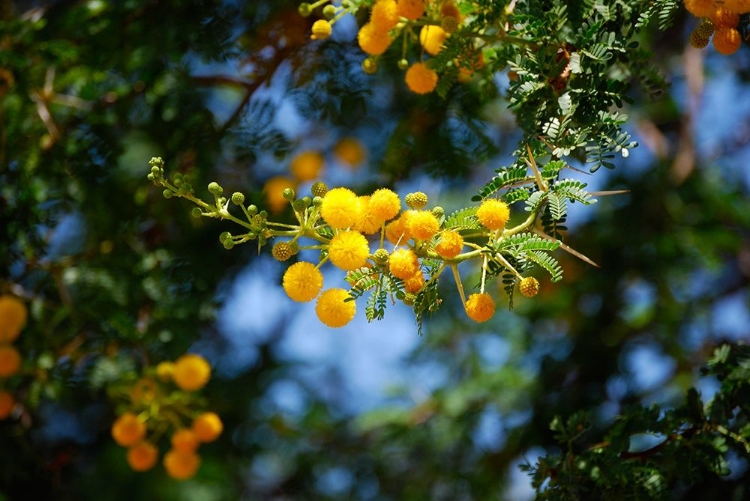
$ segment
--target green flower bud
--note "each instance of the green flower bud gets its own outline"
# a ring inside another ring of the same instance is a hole
[[[312,200],[310,197],[306,196],[301,199],[305,207],[306,208],[310,206],[312,202]]]
[[[299,14],[304,17],[308,17],[312,12],[311,4],[307,3],[303,3],[299,5],[298,10]]]
[[[378,64],[376,59],[371,57],[367,57],[369,58],[364,59],[362,63],[362,68],[365,73],[370,74],[375,74],[378,70]]]
[[[209,192],[217,196],[222,194],[223,193],[223,189],[222,188],[219,184],[215,182],[211,182],[208,186],[208,188]]]
[[[380,248],[373,254],[373,259],[378,265],[383,266],[387,264],[389,259],[389,254],[387,250]]]
[[[289,201],[293,200],[295,197],[295,191],[291,188],[285,188],[283,192],[283,198]]]
[[[222,244],[223,243],[228,240],[231,240],[232,236],[230,232],[224,231],[226,232],[222,232],[219,236],[219,240]]]
[[[307,207],[304,202],[304,199],[297,199],[292,202],[292,208],[297,212],[303,212]]]
[[[223,242],[222,243],[223,245],[226,250],[231,250],[235,245],[234,241],[230,239]]]
[[[272,254],[275,259],[282,262],[288,260],[292,255],[289,243],[285,242],[277,242],[272,249]]]
[[[409,63],[407,59],[400,59],[397,64],[398,68],[402,70],[406,70],[409,66]]]
[[[311,190],[313,197],[324,197],[328,190],[327,186],[324,182],[318,181],[312,185]]]
[[[243,204],[245,200],[245,195],[239,192],[235,192],[234,194],[233,192],[231,199],[233,204],[239,206]]]
[[[173,196],[173,192],[171,190],[167,189],[166,188],[163,192],[163,196],[168,199],[172,197]]]
[[[403,299],[404,304],[411,306],[413,306],[416,298],[416,295],[412,293],[406,293]]]
[[[252,216],[256,215],[258,212],[258,210],[257,206],[253,205],[251,205],[247,208],[248,214],[250,214]]]
[[[315,196],[312,201],[313,205],[318,208],[322,206],[323,198],[319,196]]]
[[[443,207],[437,206],[432,209],[433,216],[434,215],[438,218],[440,218],[444,216],[445,214]]]
[[[330,4],[325,7],[324,7],[322,12],[325,18],[329,20],[336,16],[336,7]]]
[[[194,207],[191,212],[191,215],[195,218],[200,218],[202,215],[202,211],[200,208],[196,207]]]
[[[428,203],[428,199],[427,195],[422,192],[414,192],[406,195],[405,200],[406,205],[413,209],[420,209],[424,207]]]
[[[153,181],[155,178],[153,173],[149,173],[147,176],[147,179]]]

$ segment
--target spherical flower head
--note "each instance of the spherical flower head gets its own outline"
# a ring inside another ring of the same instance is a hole
[[[689,12],[695,16],[700,18],[709,17],[717,10],[717,6],[713,0],[684,0],[685,7]]]
[[[365,159],[366,155],[366,150],[363,144],[355,138],[351,137],[344,137],[335,144],[332,149],[333,153],[339,161],[350,168],[358,167]]]
[[[383,221],[388,221],[397,216],[401,209],[401,202],[399,196],[391,190],[386,188],[382,188],[375,191],[371,196],[369,202],[369,210],[374,216]]]
[[[283,279],[283,287],[288,296],[295,301],[300,302],[308,302],[314,299],[320,292],[323,286],[323,275],[312,263],[306,262],[298,262],[289,267],[284,274]]]
[[[219,416],[213,412],[204,412],[194,419],[192,423],[191,429],[198,441],[206,443],[215,441],[221,434],[223,430],[223,424]]]
[[[407,206],[412,209],[420,209],[426,206],[429,200],[426,194],[422,192],[413,192],[407,194],[404,200]]]
[[[694,30],[691,34],[689,38],[689,43],[691,47],[698,49],[703,49],[708,45],[709,41],[709,37],[702,35],[698,30]]]
[[[154,445],[146,441],[142,441],[137,444],[129,448],[127,452],[127,461],[132,470],[140,472],[147,471],[154,467],[158,459],[159,451]]]
[[[15,405],[15,400],[12,394],[7,391],[2,390],[4,391],[0,391],[0,420],[6,419],[10,416]]]
[[[15,374],[20,370],[21,364],[21,357],[18,351],[12,346],[3,343],[0,347],[0,377],[5,378],[9,377]]]
[[[496,230],[504,228],[510,217],[510,210],[506,203],[496,199],[485,199],[482,203],[477,211],[477,218],[482,225],[491,230]]]
[[[332,27],[330,23],[326,20],[318,20],[313,24],[312,29],[311,40],[323,40],[329,38],[332,32]]]
[[[456,231],[452,230],[445,230],[440,235],[439,240],[435,248],[435,252],[442,257],[448,259],[455,258],[462,251],[464,243],[463,237]]]
[[[24,303],[13,296],[8,295],[4,295],[0,297],[0,342],[12,342],[18,338],[22,329],[25,325],[27,320],[27,309]]]
[[[174,371],[174,363],[169,361],[163,361],[158,364],[156,368],[156,375],[161,381],[166,382],[172,380],[172,375]]]
[[[370,21],[373,24],[381,31],[387,31],[393,29],[399,21],[399,16],[397,4],[395,0],[378,0],[372,9]]]
[[[297,185],[296,180],[281,176],[277,176],[269,179],[264,186],[263,190],[265,194],[267,203],[270,211],[274,213],[278,213],[282,211],[288,203],[288,202],[283,195],[284,190],[288,188],[294,189]]]
[[[209,381],[211,374],[211,368],[208,362],[202,356],[195,354],[185,354],[176,360],[172,377],[175,384],[181,389],[185,391],[195,391],[201,389]]]
[[[410,277],[404,281],[404,290],[408,293],[415,294],[421,290],[425,283],[424,276],[420,269],[415,275]]]
[[[745,13],[750,12],[750,0],[726,0],[723,4],[723,9],[741,14]]]
[[[467,315],[473,320],[479,323],[485,322],[490,319],[491,319],[495,311],[495,305],[494,301],[490,295],[485,293],[477,293],[469,296],[466,303],[465,307]]]
[[[174,450],[171,450],[164,455],[163,464],[168,475],[173,478],[179,480],[184,480],[194,476],[201,463],[200,457],[194,452],[187,453]]]
[[[520,290],[523,295],[530,298],[536,296],[540,289],[540,285],[537,279],[533,277],[526,277],[521,280],[519,286]]]
[[[139,419],[133,412],[125,412],[112,424],[111,433],[113,438],[120,446],[127,447],[133,446],[143,440],[147,430],[146,424]]]
[[[437,55],[440,51],[448,35],[442,27],[433,25],[424,25],[421,30],[419,37],[420,43],[426,52],[431,55]]]
[[[717,52],[724,55],[729,55],[734,53],[740,48],[742,40],[740,34],[737,29],[731,28],[718,28],[715,32],[713,38],[713,45]]]
[[[329,258],[333,264],[344,271],[348,271],[360,268],[364,265],[370,252],[367,240],[362,234],[356,231],[345,231],[334,236],[330,242],[329,253]]]
[[[715,28],[713,22],[705,18],[695,30],[700,36],[708,38],[714,34]]]
[[[371,235],[377,233],[381,228],[383,220],[375,215],[370,208],[371,196],[359,196],[360,206],[360,211],[359,218],[354,226],[354,229],[364,234]]]
[[[181,452],[193,452],[197,449],[199,442],[194,432],[190,429],[183,428],[178,430],[172,435],[171,440],[172,448]]]
[[[729,11],[723,8],[719,8],[711,17],[711,21],[716,28],[736,28],[739,23],[739,14],[736,12]]]
[[[340,187],[329,190],[323,198],[321,210],[322,217],[331,227],[339,229],[346,229],[355,225],[359,216],[358,198],[355,193],[346,188]]]
[[[351,298],[350,294],[345,290],[336,288],[324,291],[317,300],[315,311],[320,321],[327,326],[333,328],[337,328],[342,327],[350,322],[353,318],[356,312],[356,301],[346,300]]]
[[[418,94],[426,94],[433,91],[436,87],[438,82],[438,76],[436,72],[429,68],[425,63],[420,62],[412,65],[407,71],[405,77],[405,81],[410,90]]]
[[[408,229],[407,223],[413,211],[408,211],[404,213],[397,219],[386,225],[386,238],[395,245],[402,244],[411,239],[411,235]]]
[[[389,259],[389,267],[391,274],[395,277],[406,280],[412,277],[420,271],[420,265],[416,254],[410,249],[402,249],[394,250]]]
[[[290,161],[290,170],[293,176],[300,182],[312,181],[318,178],[324,166],[324,156],[319,152],[310,150],[306,150],[299,153]]]
[[[429,240],[439,231],[440,223],[434,214],[430,211],[416,211],[407,219],[407,226],[408,230],[414,238],[421,240]]]
[[[424,14],[425,10],[425,0],[398,0],[398,11],[399,15],[411,20],[415,20],[419,18]]]
[[[367,23],[359,30],[358,37],[358,42],[361,49],[366,53],[372,55],[379,55],[384,53],[392,42],[391,38],[387,31],[380,30],[374,23]]]
[[[455,4],[455,3],[451,1],[446,1],[441,7],[440,12],[442,16],[447,17],[453,17],[459,22],[463,21],[463,17],[461,13],[459,8]]]

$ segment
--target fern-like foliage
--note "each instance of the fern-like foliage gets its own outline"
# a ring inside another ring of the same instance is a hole
[[[480,225],[477,219],[476,214],[478,208],[477,206],[460,209],[454,212],[446,218],[444,225],[445,229],[460,230],[480,229]]]

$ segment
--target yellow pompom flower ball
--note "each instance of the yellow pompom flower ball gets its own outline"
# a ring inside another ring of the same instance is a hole
[[[171,444],[173,449],[182,452],[194,452],[197,448],[199,444],[198,438],[197,438],[195,433],[190,429],[183,428],[176,431],[171,438]]]
[[[399,15],[411,20],[415,20],[419,18],[424,14],[425,10],[425,0],[398,0],[398,13]]]
[[[13,346],[2,344],[0,347],[0,377],[6,378],[15,374],[20,370],[21,364],[21,357],[18,351]]]
[[[146,441],[141,441],[127,450],[127,461],[130,467],[135,471],[141,472],[149,470],[155,465],[158,459],[159,451],[154,445]]]
[[[162,381],[166,382],[171,380],[174,369],[175,366],[173,362],[167,361],[163,361],[158,364],[156,368],[156,376]]]
[[[311,181],[318,178],[324,166],[324,158],[322,154],[316,151],[309,150],[298,153],[290,162],[290,170],[292,174],[298,181],[303,182]]]
[[[494,301],[490,295],[485,293],[477,293],[469,296],[466,303],[465,307],[467,315],[473,320],[479,323],[481,323],[491,319],[495,311],[495,305]]]
[[[452,259],[462,252],[464,242],[463,238],[457,231],[451,230],[445,230],[440,235],[439,243],[435,247],[435,252],[442,257],[448,259]]]
[[[392,42],[391,38],[387,31],[380,30],[374,23],[367,23],[359,30],[358,37],[358,42],[361,49],[366,53],[372,55],[379,55],[384,53]]]
[[[399,21],[399,16],[397,4],[395,0],[378,0],[372,9],[370,21],[373,24],[381,31],[387,31],[393,29]]]
[[[219,416],[213,412],[204,412],[195,418],[192,423],[191,429],[198,441],[205,443],[212,442],[216,440],[220,436],[223,431],[223,424]]]
[[[504,227],[510,218],[510,210],[506,203],[496,199],[485,199],[482,203],[477,211],[477,218],[482,225],[491,230],[496,230]]]
[[[686,9],[696,17],[705,18],[709,17],[717,10],[717,6],[714,0],[684,0],[684,4]]]
[[[440,224],[436,216],[431,211],[414,211],[407,220],[407,228],[413,237],[420,240],[427,240],[436,235],[439,230]]]
[[[369,202],[369,209],[374,216],[384,221],[388,221],[397,216],[401,209],[401,201],[398,195],[390,189],[382,188],[375,191],[371,196]]]
[[[315,310],[318,317],[322,323],[329,327],[334,328],[342,327],[350,322],[353,318],[356,312],[356,305],[355,301],[346,301],[352,296],[345,290],[337,288],[333,288],[323,292],[317,301]]]
[[[411,249],[397,249],[390,255],[389,262],[389,267],[391,274],[395,277],[406,280],[412,277],[417,273],[420,272],[420,265],[416,254]]]
[[[330,242],[329,253],[330,261],[339,268],[345,271],[350,271],[362,267],[366,262],[369,252],[369,246],[366,238],[360,233],[356,231],[345,231],[334,236]]]
[[[437,85],[438,81],[438,76],[436,72],[427,67],[425,63],[420,62],[412,65],[407,71],[405,77],[405,81],[410,90],[419,94],[426,94],[433,91]]]
[[[12,394],[6,391],[0,391],[0,420],[6,419],[10,416],[15,405],[15,400]]]
[[[360,205],[360,211],[359,218],[354,226],[355,230],[367,235],[371,235],[374,234],[380,230],[383,222],[383,220],[374,214],[370,206],[371,196],[359,196]]]
[[[366,151],[364,145],[357,139],[350,137],[344,137],[335,144],[332,149],[333,153],[340,162],[351,168],[359,166],[364,160],[366,156]]]
[[[175,384],[181,389],[185,391],[195,391],[203,387],[209,381],[211,374],[211,368],[208,362],[202,356],[195,354],[185,354],[176,360],[172,378]]]
[[[283,196],[283,193],[286,188],[296,189],[298,183],[294,180],[283,176],[277,176],[269,179],[264,186],[263,191],[265,194],[267,203],[270,211],[274,213],[279,213],[285,208],[288,202]]]
[[[174,450],[171,450],[164,455],[163,464],[168,475],[173,478],[179,480],[184,480],[190,478],[196,474],[201,462],[200,456],[193,452],[186,453]]]
[[[410,216],[413,211],[408,211],[404,213],[397,219],[386,225],[386,238],[395,245],[402,244],[408,241],[411,237],[407,223]]]
[[[330,23],[326,20],[318,20],[313,24],[312,29],[311,40],[321,40],[329,38],[332,32],[332,27]]]
[[[124,412],[113,424],[111,430],[112,437],[118,445],[125,447],[131,447],[143,440],[147,430],[146,424],[138,418],[138,416],[131,412]]]
[[[430,25],[426,25],[421,28],[419,39],[422,46],[427,53],[431,55],[437,55],[440,51],[448,35],[440,26]]]
[[[8,295],[4,295],[0,297],[0,342],[11,342],[17,339],[27,320],[27,309],[24,303],[13,296]]]
[[[536,296],[540,289],[540,285],[537,279],[533,277],[526,277],[521,280],[519,286],[520,290],[523,295],[530,298]]]
[[[741,14],[745,13],[750,12],[750,0],[725,0],[723,4],[723,9]]]
[[[283,287],[288,296],[295,301],[300,302],[308,302],[314,299],[319,293],[323,286],[323,275],[312,263],[300,261],[294,264],[287,269],[283,277]]]
[[[326,222],[333,228],[344,229],[354,226],[359,218],[359,209],[358,198],[356,194],[347,188],[340,187],[329,190],[323,198],[321,209],[321,213]]]
[[[737,28],[739,21],[739,14],[735,12],[729,11],[723,8],[719,8],[711,17],[711,21],[716,28]]]
[[[742,40],[739,31],[733,28],[717,28],[712,39],[714,47],[719,54],[728,55],[733,54],[740,48]]]
[[[416,293],[420,291],[425,283],[424,276],[420,269],[415,275],[410,277],[404,281],[404,290],[408,293]]]

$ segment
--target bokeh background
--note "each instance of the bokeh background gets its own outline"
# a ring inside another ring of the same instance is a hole
[[[634,87],[629,130],[640,144],[611,171],[573,174],[595,190],[629,190],[627,194],[603,197],[593,207],[571,207],[566,242],[602,266],[597,269],[563,253],[564,281],[543,281],[541,293],[479,326],[466,318],[451,278],[443,282],[444,307],[426,322],[424,336],[418,336],[412,312],[402,304],[389,306],[384,321],[368,324],[361,310],[350,325],[333,331],[318,323],[311,304],[292,303],[279,286],[284,266],[249,244],[225,251],[217,238],[231,224],[191,218],[189,202],[165,199],[146,177],[151,156],[164,157],[168,171],[190,175],[199,194],[214,180],[228,192],[241,191],[259,207],[270,207],[268,180],[293,177],[289,165],[302,151],[318,152],[325,161],[318,178],[365,193],[386,185],[402,195],[419,189],[448,212],[463,207],[499,166],[508,164],[519,136],[504,98],[508,77],[503,73],[454,88],[445,99],[408,93],[393,55],[384,57],[375,76],[363,74],[354,17],[337,23],[330,41],[309,42],[311,19],[300,17],[293,1],[105,1],[4,2],[0,10],[0,287],[29,299],[32,317],[18,345],[39,376],[23,385],[24,419],[0,423],[0,490],[7,499],[359,500],[437,500],[532,499],[531,483],[517,465],[558,450],[548,425],[555,416],[590,410],[594,426],[606,427],[627,406],[682,403],[686,389],[695,385],[707,401],[718,385],[698,372],[717,343],[749,338],[748,283],[750,272],[750,102],[747,98],[750,56],[746,46],[731,58],[690,48],[685,41],[697,21],[681,13],[668,32],[648,31],[642,39],[672,86],[656,97]],[[104,391],[109,381],[188,351],[204,354],[215,370],[204,396],[226,424],[221,440],[202,449],[203,465],[195,479],[171,481],[160,467],[144,474],[131,471],[108,433],[114,414]],[[748,465],[737,458],[725,483],[742,480]],[[326,285],[344,285],[342,274],[328,268]],[[462,269],[467,284],[476,282],[476,270]],[[292,215],[283,207],[273,216],[282,221]],[[310,181],[298,184],[299,194],[309,189]]]

